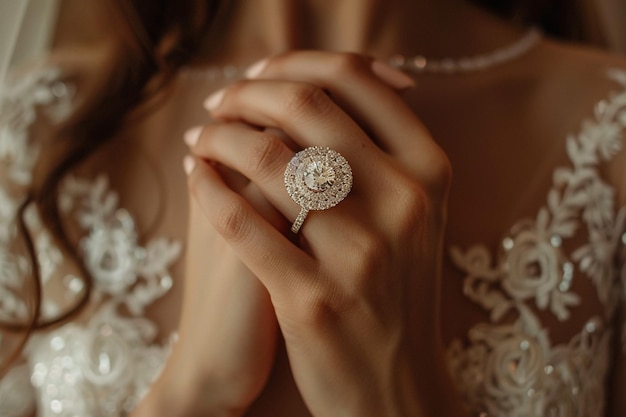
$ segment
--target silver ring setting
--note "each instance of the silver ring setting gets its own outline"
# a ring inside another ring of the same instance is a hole
[[[295,154],[286,167],[284,175],[285,186],[289,195],[301,208],[300,212],[293,224],[291,229],[293,233],[298,233],[310,210],[326,210],[339,204],[349,193],[352,187],[353,179],[351,167],[345,158],[337,152],[327,147],[320,147],[316,146],[307,148]]]

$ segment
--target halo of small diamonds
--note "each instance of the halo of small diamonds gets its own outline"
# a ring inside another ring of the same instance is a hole
[[[324,210],[335,206],[347,196],[351,189],[353,181],[352,170],[346,159],[337,152],[326,147],[319,147],[315,146],[303,150],[295,154],[287,166],[284,175],[285,185],[288,193],[293,200],[305,210]]]

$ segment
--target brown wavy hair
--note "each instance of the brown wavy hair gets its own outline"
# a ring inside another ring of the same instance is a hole
[[[188,63],[206,39],[228,2],[217,0],[107,0],[118,19],[108,66],[100,69],[98,74],[87,74],[96,86],[78,108],[73,117],[56,132],[54,146],[46,149],[46,157],[35,169],[32,188],[19,213],[20,227],[32,265],[32,309],[28,323],[0,323],[0,330],[23,334],[20,344],[0,370],[0,378],[6,371],[10,363],[18,357],[28,337],[33,331],[61,324],[79,312],[89,299],[93,280],[64,229],[57,203],[57,199],[60,183],[67,174],[110,141],[121,128],[130,122],[169,85],[181,67]],[[66,256],[71,257],[81,272],[86,285],[79,302],[61,315],[46,321],[40,318],[41,290],[39,267],[34,246],[23,216],[25,208],[32,203],[36,205],[44,225],[56,239]],[[476,3],[508,19],[543,27],[546,32],[560,37],[580,40],[591,38],[586,32],[580,6],[569,0],[534,1],[472,0]]]
[[[607,46],[606,35],[601,28],[599,16],[593,0],[470,0],[473,2],[505,18],[526,26],[536,26],[542,29],[546,34],[559,39],[588,43],[603,47]]]
[[[18,212],[19,228],[31,261],[32,280],[28,289],[31,309],[27,322],[0,322],[0,330],[22,334],[21,340],[0,369],[0,378],[8,369],[10,364],[19,357],[25,343],[33,331],[59,325],[79,312],[87,303],[91,293],[92,279],[64,229],[57,204],[57,197],[61,182],[69,172],[108,143],[123,126],[129,123],[170,84],[180,68],[192,58],[219,12],[222,0],[108,0],[116,25],[109,54],[108,64],[97,73],[80,75],[88,80],[87,84],[94,86],[70,119],[54,133],[54,146],[47,147],[45,156],[35,168],[31,190]],[[79,301],[67,311],[49,320],[41,320],[40,308],[42,296],[39,266],[34,245],[24,219],[25,208],[34,203],[38,209],[42,222],[54,237],[65,255],[69,256],[79,269],[86,285]]]

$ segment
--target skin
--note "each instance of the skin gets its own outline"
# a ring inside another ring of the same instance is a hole
[[[430,410],[414,399],[419,384],[446,387],[438,378],[427,381],[418,375],[438,375],[442,371],[432,359],[440,354],[437,327],[432,325],[436,312],[436,297],[415,302],[414,296],[434,293],[443,225],[442,204],[446,197],[449,175],[447,159],[426,133],[421,124],[390,88],[367,79],[367,64],[354,55],[305,54],[286,57],[284,62],[271,61],[261,75],[270,79],[229,88],[221,102],[211,112],[219,120],[243,120],[253,125],[266,125],[283,130],[302,147],[311,146],[323,136],[329,140],[321,146],[332,146],[351,160],[355,174],[363,173],[353,192],[355,196],[338,217],[310,221],[299,237],[302,250],[296,250],[292,242],[253,220],[256,213],[244,205],[245,219],[231,219],[229,195],[224,195],[224,212],[212,197],[214,192],[225,191],[207,164],[198,165],[190,174],[190,187],[211,222],[268,290],[285,343],[297,386],[313,415],[408,415],[441,414],[440,406]],[[265,136],[239,141],[225,139],[244,136],[208,133],[194,147],[193,154],[204,159],[215,160],[241,172],[253,181],[286,218],[293,218],[298,209],[282,192],[282,172],[293,153],[282,141]],[[389,150],[387,155],[319,89],[304,83],[327,66],[341,68],[334,78],[317,82],[335,95],[355,104],[352,119],[369,120],[367,129],[374,132],[381,147]],[[356,107],[356,91],[365,90],[380,97],[388,111],[375,116],[373,106]],[[411,359],[420,338],[432,341],[432,346],[426,346],[423,364]],[[414,149],[403,148],[399,139],[408,135],[417,136]],[[394,216],[380,206],[391,200],[396,200]],[[277,113],[261,111],[266,100],[272,100]],[[281,73],[297,74],[298,67],[303,76],[292,75],[297,81],[273,81],[286,78]],[[257,236],[250,241],[238,234],[247,230]],[[415,168],[409,163],[416,156],[424,162]],[[405,159],[407,165],[395,167],[397,159]],[[395,302],[404,298],[408,303],[400,308]],[[422,229],[425,235],[417,237],[411,231]],[[380,262],[376,262],[388,249],[390,254]],[[367,169],[370,165],[381,166],[381,171]],[[280,103],[292,103],[283,112]],[[459,413],[453,407],[442,414]],[[364,346],[371,346],[358,357]],[[224,143],[213,143],[221,137]],[[419,317],[423,323],[412,322]]]
[[[271,353],[273,332],[267,312],[275,310],[297,387],[312,415],[460,415],[460,401],[439,402],[431,399],[454,393],[445,373],[437,315],[437,286],[449,172],[448,161],[407,106],[390,87],[374,77],[369,60],[353,55],[311,53],[285,57],[283,65],[272,62],[263,72],[264,82],[248,83],[238,101],[230,95],[212,113],[214,119],[283,130],[299,149],[313,144],[315,136],[330,136],[334,130],[345,131],[342,154],[350,155],[349,144],[356,140],[363,152],[373,152],[362,159],[362,169],[385,160],[389,166],[373,177],[361,204],[352,202],[352,210],[325,227],[328,233],[309,233],[316,221],[310,218],[302,232],[308,250],[294,252],[295,246],[281,234],[272,233],[276,228],[262,228],[265,242],[246,242],[247,252],[232,245],[241,238],[232,235],[230,214],[217,208],[216,197],[223,194],[225,207],[234,207],[219,174],[203,161],[189,178],[193,220],[195,203],[237,256],[260,281],[271,299],[242,315],[244,323],[258,323],[261,337],[250,333],[238,322],[208,327],[241,330],[235,338],[217,336],[217,340],[235,340],[234,346],[263,346],[262,351]],[[233,357],[229,344],[221,344],[213,359],[214,347],[182,342],[173,357],[198,357],[197,352],[206,352],[208,368],[179,389],[169,388],[184,403],[166,411],[190,416],[197,412],[240,415],[258,394],[269,372],[271,355],[264,355],[252,368],[240,359],[256,357],[255,352],[244,351],[226,366],[221,358]],[[229,139],[251,129],[218,124],[206,129],[193,151],[197,160],[212,160],[246,175],[283,217],[294,218],[299,208],[283,194],[282,170],[294,152],[272,135],[261,134],[239,144]],[[270,256],[280,265],[289,258],[296,261],[280,271],[248,258],[256,247],[263,258],[283,251],[284,257]],[[257,114],[272,97],[294,103],[279,114]],[[410,298],[402,309],[387,311],[402,294],[429,294],[421,304]],[[187,330],[185,318],[201,315],[185,301],[180,331],[181,342],[195,329]],[[341,225],[352,244],[340,247],[328,244],[336,227]],[[364,42],[361,24],[355,21],[354,28],[336,39],[353,38],[353,48]],[[381,114],[376,106],[357,105],[373,95],[389,103],[387,113]],[[363,9],[348,3],[343,10],[370,17],[380,5],[369,4]],[[392,156],[404,158],[404,172],[391,164],[388,156],[373,144],[374,140]],[[366,216],[353,225],[345,220],[369,205],[374,216]],[[384,201],[406,197],[407,202],[393,209],[395,214],[381,208]],[[172,380],[189,379],[186,366],[171,365],[166,371],[177,369]],[[369,259],[376,259],[387,246],[392,252],[383,265],[370,265]],[[388,276],[398,277],[388,290],[370,299]],[[411,354],[421,339],[430,341],[419,361]],[[289,16],[297,11],[268,1],[261,11],[286,10]],[[401,146],[401,137],[420,136],[412,151]],[[210,288],[200,292],[193,284],[187,287],[192,294],[227,294]],[[351,360],[360,346],[373,345],[358,361]],[[193,276],[198,262],[189,262],[193,253],[189,250],[187,279]],[[288,277],[286,286],[267,282],[272,276]],[[236,29],[233,44],[253,37]],[[312,132],[295,130],[294,122],[301,118]],[[235,375],[255,375],[258,379],[240,384]],[[287,35],[261,31],[271,39],[290,39]],[[374,230],[366,228],[359,234],[357,224],[379,224]],[[418,272],[413,266],[417,257],[427,260]],[[319,87],[328,89],[343,108],[334,103]],[[416,240],[411,231],[424,227],[424,236]],[[347,274],[354,277],[345,288],[339,283]],[[267,171],[271,171],[270,183],[258,183]],[[251,279],[249,284],[259,293],[266,291]],[[254,218],[258,211],[249,210],[244,217]],[[266,158],[274,161],[271,168],[263,167]],[[336,395],[351,386],[349,396]],[[375,132],[375,137],[367,137],[362,129]],[[415,156],[424,162],[413,169]],[[205,404],[207,391],[216,396]],[[329,138],[328,146],[337,149],[337,143]],[[224,144],[210,146],[212,137]],[[359,126],[355,120],[367,120],[367,126]],[[284,246],[274,246],[280,234]],[[363,315],[372,315],[371,322],[362,321]],[[371,369],[382,357],[386,363]],[[220,317],[205,311],[202,317]],[[399,8],[392,11],[390,18],[396,18]],[[396,181],[403,185],[398,188],[389,187]],[[247,291],[237,291],[236,296],[244,297]],[[227,274],[215,270],[219,276],[229,279]],[[236,277],[241,274],[241,268],[234,267]],[[262,223],[254,224],[250,227],[257,231]],[[246,16],[249,11],[242,9],[238,15]],[[245,166],[250,161],[259,169]],[[197,393],[197,386],[209,387]],[[306,98],[310,89],[314,98]],[[333,370],[347,368],[340,374]],[[324,287],[318,281],[329,281]],[[343,341],[352,332],[354,337]]]
[[[211,113],[220,122],[204,129],[192,149],[197,162],[189,177],[190,191],[215,230],[267,289],[286,347],[297,386],[312,415],[459,415],[460,409],[452,403],[429,404],[428,396],[416,397],[419,392],[451,391],[443,369],[437,322],[437,297],[429,297],[415,303],[420,294],[435,294],[449,174],[448,161],[406,105],[389,86],[374,77],[368,61],[355,55],[310,52],[290,55],[270,61],[259,79],[229,88]],[[281,129],[301,147],[312,146],[316,138],[329,137],[321,146],[332,146],[351,160],[355,174],[363,173],[352,194],[361,196],[332,211],[345,213],[329,221],[313,215],[301,232],[300,249],[270,223],[265,220],[241,194],[230,189],[215,168],[204,160],[214,161],[244,174],[285,218],[293,218],[299,209],[283,192],[282,171],[294,152],[276,136],[232,123],[228,120]],[[338,68],[333,78],[316,80],[333,94],[353,104],[354,114],[346,114],[321,89],[306,83],[327,66]],[[375,94],[387,104],[385,113],[374,114],[375,106],[357,106],[357,92]],[[247,401],[257,384],[217,407],[233,411],[247,408]],[[367,129],[375,133],[383,153],[353,120],[370,120]],[[243,362],[235,361],[225,369],[236,374],[250,372]],[[411,353],[422,340],[431,341],[432,346],[421,344],[425,354],[419,362]],[[418,137],[412,150],[403,148],[399,139],[409,135]],[[396,200],[393,216],[381,206],[391,199]],[[373,164],[382,167],[377,173],[366,168]],[[331,244],[333,235],[346,244]],[[415,237],[413,230],[423,230],[424,236]],[[281,72],[289,73],[294,80],[285,80]],[[405,159],[405,165],[397,167],[395,161]],[[357,356],[363,345],[371,347]],[[419,157],[423,164],[409,163]],[[320,220],[323,228],[313,228]],[[396,305],[403,298],[407,305]],[[256,372],[261,382],[264,374]]]
[[[471,325],[485,320],[485,315],[461,295],[458,273],[441,259],[444,239],[464,247],[473,243],[498,241],[512,223],[536,209],[536,199],[529,204],[514,191],[527,188],[539,196],[546,184],[527,184],[524,175],[498,184],[492,172],[541,172],[549,185],[552,168],[563,159],[536,160],[536,155],[563,152],[560,139],[574,130],[594,102],[604,97],[610,86],[601,82],[575,90],[576,100],[564,99],[564,92],[576,79],[596,77],[599,65],[623,65],[622,60],[545,42],[517,63],[467,77],[419,77],[419,87],[406,90],[373,70],[371,56],[384,58],[396,53],[411,55],[417,51],[435,57],[471,55],[510,44],[524,32],[457,1],[386,1],[296,2],[265,0],[257,2],[237,2],[232,21],[226,26],[221,50],[205,49],[195,63],[232,63],[246,65],[266,56],[275,56],[255,78],[229,86],[212,85],[209,91],[182,90],[147,120],[123,132],[121,138],[137,138],[129,145],[115,145],[88,168],[97,173],[115,157],[122,200],[139,219],[152,218],[146,203],[155,193],[138,154],[157,155],[171,201],[190,201],[169,208],[158,232],[187,241],[184,264],[174,272],[185,280],[149,312],[165,334],[177,328],[180,337],[164,372],[133,416],[265,416],[321,416],[414,415],[463,416],[457,394],[444,371],[443,348],[451,339],[463,337]],[[295,150],[321,144],[338,150],[351,162],[356,182],[348,199],[328,212],[311,213],[297,239],[288,230],[299,209],[284,192],[282,171]],[[564,323],[546,322],[556,343],[568,340],[599,307],[590,300],[580,307],[580,316]],[[203,129],[189,149],[167,124],[179,105],[184,109],[185,128],[198,124]],[[200,105],[209,92],[228,87],[210,111]],[[189,152],[196,163],[187,180],[181,172],[180,160]],[[360,52],[355,54],[302,52],[284,53],[294,48]],[[613,168],[620,201],[624,202],[621,170]],[[450,188],[450,164],[455,168],[455,183]],[[478,216],[491,219],[488,225],[471,220]],[[492,159],[484,157],[486,148],[499,156]],[[479,90],[481,101],[466,102]],[[133,195],[136,189],[146,190],[140,199]],[[519,92],[519,79],[530,87]],[[593,293],[589,285],[579,293]]]

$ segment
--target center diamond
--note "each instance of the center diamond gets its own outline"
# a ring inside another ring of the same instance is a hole
[[[307,166],[303,173],[304,181],[307,187],[314,192],[324,192],[334,184],[336,179],[335,172],[333,168],[329,164],[322,161],[314,161]]]

